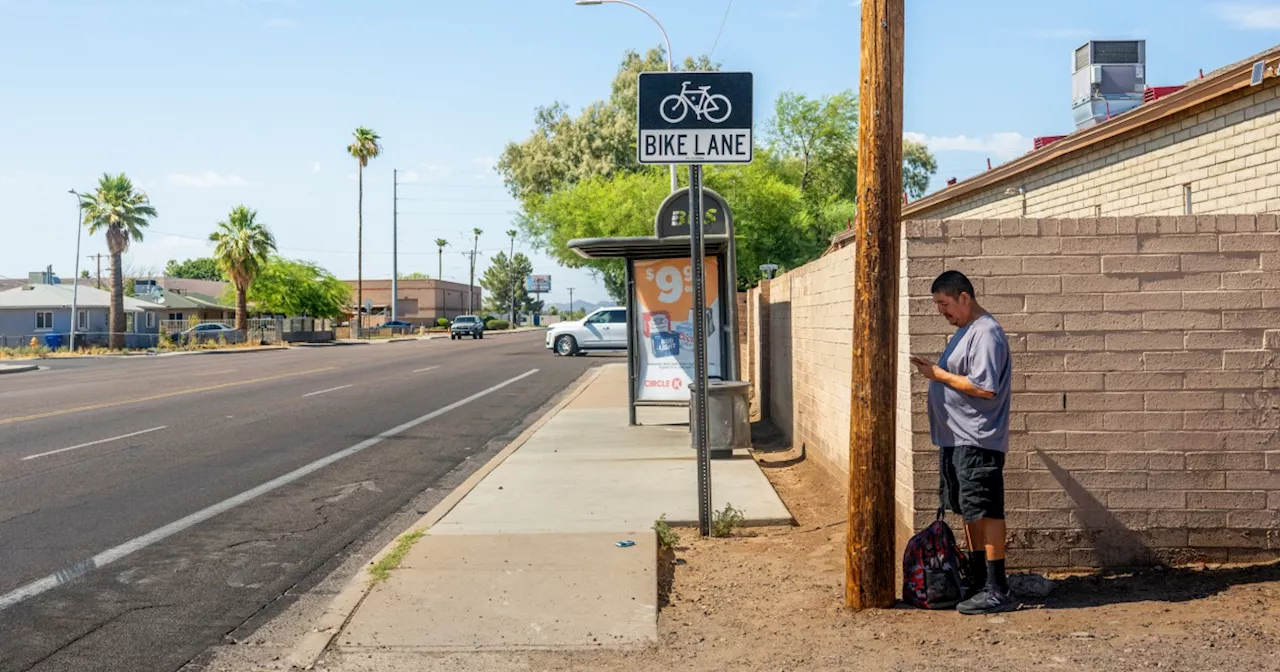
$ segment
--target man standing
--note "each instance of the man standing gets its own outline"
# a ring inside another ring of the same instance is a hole
[[[929,381],[928,410],[932,442],[939,447],[941,504],[962,515],[972,557],[972,571],[982,589],[956,607],[961,614],[987,614],[1011,610],[1017,606],[1010,597],[1005,571],[1006,534],[1003,471],[1008,442],[1012,368],[1008,340],[1000,324],[978,304],[972,282],[959,271],[946,271],[936,278],[930,289],[937,309],[957,331],[949,341],[937,365],[924,357],[912,357],[912,362]]]

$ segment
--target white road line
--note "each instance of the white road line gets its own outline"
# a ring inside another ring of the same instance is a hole
[[[110,438],[99,440],[28,456],[21,458],[24,461],[65,452],[133,437],[165,429],[169,426],[160,426],[144,430]]]
[[[434,370],[439,368],[438,364],[437,366],[432,366],[416,370],[411,373],[420,373],[429,371]]]
[[[304,398],[318,395],[323,394],[329,392],[340,390],[352,387],[354,384],[350,384],[341,386],[318,391],[302,395]]]
[[[535,374],[539,369],[532,370],[457,401],[309,464],[138,537],[0,596],[0,611],[67,583],[94,570],[105,566],[258,497],[299,479],[342,459],[366,449]]]

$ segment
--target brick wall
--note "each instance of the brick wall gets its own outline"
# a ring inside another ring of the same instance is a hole
[[[1014,360],[1013,433],[1006,480],[1012,563],[1024,566],[1099,566],[1169,559],[1245,560],[1280,552],[1280,236],[1275,215],[1059,220],[963,220],[907,222],[904,226],[899,353],[939,354],[953,328],[935,313],[927,288],[941,270],[955,267],[973,278],[981,303],[997,316],[1010,336]],[[853,247],[849,247],[773,280],[761,311],[769,331],[770,411],[774,421],[831,474],[843,480],[847,464]],[[937,504],[936,453],[929,440],[924,385],[900,355],[896,507],[900,533],[925,525]]]
[[[911,214],[918,219],[1035,217],[1151,216],[1185,214],[1184,185],[1191,185],[1192,214],[1242,214],[1280,211],[1280,80],[1268,79],[1265,85],[1224,96],[1170,118],[1159,127],[1084,150],[975,193]],[[1025,189],[1025,212],[1023,196],[1005,192],[1020,187]]]

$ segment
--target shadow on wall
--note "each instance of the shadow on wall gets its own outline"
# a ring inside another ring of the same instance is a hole
[[[1077,481],[1048,454],[1040,450],[1031,450],[1032,455],[1038,457],[1072,500],[1072,509],[1082,530],[1073,534],[1078,538],[1050,538],[1030,528],[1011,532],[1010,545],[1030,549],[1042,549],[1050,545],[1070,544],[1074,548],[1091,548],[1095,566],[1104,568],[1140,565],[1163,565],[1162,561],[1141,536],[1128,528],[1101,502]]]
[[[768,383],[770,387],[768,417],[789,444],[795,439],[794,426],[792,328],[792,306],[790,301],[771,303],[769,307],[769,326],[770,347],[767,360],[770,368]]]

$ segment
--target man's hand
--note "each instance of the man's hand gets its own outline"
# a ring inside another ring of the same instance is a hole
[[[918,356],[911,356],[911,362],[917,369],[919,373],[927,379],[936,381],[941,379],[942,370],[932,361],[926,358]]]

